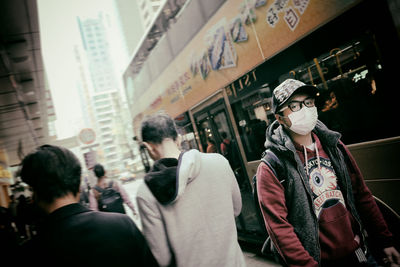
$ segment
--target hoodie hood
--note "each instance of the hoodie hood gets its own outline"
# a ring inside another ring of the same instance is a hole
[[[266,140],[264,144],[265,148],[268,149],[274,150],[283,151],[287,150],[288,148],[293,151],[295,151],[295,150],[294,146],[290,137],[285,131],[282,125],[276,120],[267,128],[266,133]]]
[[[164,158],[155,162],[150,172],[145,176],[144,181],[158,202],[163,205],[167,205],[176,201],[184,192],[187,185],[197,177],[200,171],[201,160],[200,159],[201,153],[197,150],[189,150],[189,151],[181,153],[178,159],[174,158]]]

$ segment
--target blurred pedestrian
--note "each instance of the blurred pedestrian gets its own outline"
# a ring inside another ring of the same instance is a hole
[[[10,202],[8,208],[10,212],[12,217],[12,221],[15,222],[15,219],[17,215],[17,202],[15,198],[15,195],[13,194],[11,195],[10,196]]]
[[[86,181],[80,185],[80,196],[79,203],[86,207],[90,208],[90,197],[89,199],[90,193],[90,188],[91,190],[90,184]]]
[[[27,230],[29,218],[28,220],[28,216],[29,217],[31,213],[29,209],[30,208],[29,204],[25,195],[22,194],[18,196],[18,200],[16,210],[16,225],[18,232],[19,237],[22,241],[28,238],[28,230]]]
[[[217,149],[215,141],[211,138],[207,138],[207,144],[206,153],[217,153]]]
[[[10,201],[8,206],[9,212],[10,210],[11,220],[11,224],[13,228],[15,233],[17,234],[16,222],[17,218],[17,204],[18,204],[15,198],[15,195],[13,194],[11,195],[10,196]]]
[[[227,160],[221,154],[208,154],[193,150],[182,152],[178,148],[177,132],[173,119],[166,115],[158,114],[146,118],[143,122],[141,130],[143,143],[146,147],[151,157],[155,161],[153,167],[145,177],[144,182],[138,190],[137,200],[142,223],[143,232],[156,259],[161,266],[207,267],[212,266],[225,267],[238,266],[245,266],[244,257],[237,240],[237,233],[235,219],[240,213],[242,205],[240,191],[233,172]]]
[[[89,208],[97,211],[103,209],[99,208],[99,201],[101,197],[102,191],[108,187],[110,187],[119,192],[121,197],[123,201],[132,211],[134,216],[138,216],[136,210],[132,203],[128,194],[121,184],[117,181],[108,179],[106,175],[106,172],[101,164],[96,164],[93,169],[94,173],[97,178],[97,184],[90,190],[89,199],[90,203]],[[122,205],[122,209],[114,210],[116,212],[126,213],[124,208]]]
[[[11,258],[11,257],[16,255],[17,250],[18,246],[18,237],[12,225],[12,215],[10,210],[11,209],[0,206],[0,250],[2,254],[2,255],[6,255]]]
[[[229,156],[229,152],[231,143],[230,139],[228,139],[227,134],[226,132],[222,132],[221,135],[222,139],[223,139],[221,143],[220,142],[220,146],[221,154],[224,155],[228,160]]]
[[[275,255],[279,256],[284,264],[290,266],[378,266],[371,254],[366,242],[367,232],[372,245],[382,248],[386,260],[394,266],[400,265],[400,255],[393,246],[394,240],[376,203],[362,176],[357,164],[347,148],[340,139],[340,134],[330,130],[319,121],[315,100],[317,88],[289,78],[273,90],[273,111],[277,120],[267,130],[266,150],[265,155],[257,170],[257,188],[259,202]],[[271,249],[271,244],[265,247]]]
[[[65,148],[48,145],[44,145],[25,157],[22,162],[21,177],[24,182],[32,187],[35,204],[46,213],[44,220],[38,231],[38,235],[24,246],[21,255],[21,260],[27,260],[26,264],[41,266],[152,266],[157,265],[141,233],[134,223],[128,216],[123,214],[99,212],[90,210],[78,203],[79,199],[79,188],[81,180],[81,166],[79,161],[73,153]]]

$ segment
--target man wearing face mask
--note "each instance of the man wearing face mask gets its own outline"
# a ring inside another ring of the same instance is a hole
[[[317,88],[293,79],[287,79],[273,90],[273,110],[277,119],[267,130],[265,146],[266,150],[265,155],[257,170],[257,192],[260,206],[269,237],[263,249],[272,251],[282,264],[290,266],[378,266],[369,252],[366,242],[366,233],[383,251],[383,261],[394,266],[400,266],[400,255],[393,246],[393,238],[381,213],[364,181],[361,173],[354,159],[346,147],[340,140],[340,134],[332,131],[319,121],[315,100]]]

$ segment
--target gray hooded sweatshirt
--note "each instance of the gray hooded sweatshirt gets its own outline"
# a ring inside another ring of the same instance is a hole
[[[240,213],[242,205],[240,191],[233,172],[228,162],[222,155],[213,153],[209,154],[202,153],[197,150],[190,150],[180,155],[179,159],[167,158],[156,161],[150,173],[146,175],[145,181],[138,190],[137,200],[143,228],[143,233],[147,240],[153,254],[160,266],[211,267],[224,267],[245,266],[244,257],[237,240],[237,233],[235,219]]]

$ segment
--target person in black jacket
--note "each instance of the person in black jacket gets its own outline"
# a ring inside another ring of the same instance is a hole
[[[22,252],[25,258],[29,260],[29,264],[36,263],[41,266],[158,266],[143,236],[132,220],[126,214],[100,212],[90,210],[79,203],[79,191],[81,176],[81,166],[79,161],[73,153],[67,149],[60,147],[48,145],[43,145],[23,159],[20,175],[23,181],[32,187],[34,203],[46,214],[38,230],[38,235],[24,246]]]

